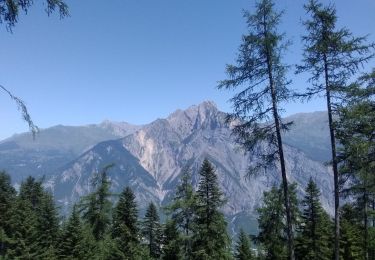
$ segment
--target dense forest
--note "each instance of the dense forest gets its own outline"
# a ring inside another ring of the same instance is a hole
[[[220,188],[214,166],[204,157],[199,173],[199,182],[196,188],[192,186],[191,171],[188,166],[184,169],[170,205],[160,208],[151,201],[144,216],[140,216],[135,195],[129,187],[124,187],[122,194],[111,194],[111,181],[107,175],[110,165],[97,174],[92,183],[92,192],[73,205],[67,217],[61,216],[51,193],[43,187],[43,179],[27,178],[17,190],[12,186],[10,175],[0,172],[0,259],[336,259],[370,259],[375,260],[375,71],[363,71],[364,65],[374,57],[374,43],[367,43],[367,37],[356,37],[346,28],[337,28],[337,17],[334,5],[325,6],[317,1],[311,0],[304,6],[308,17],[303,23],[306,35],[301,36],[303,46],[301,64],[295,66],[295,73],[308,75],[307,90],[298,94],[289,88],[291,81],[288,77],[291,66],[284,64],[283,58],[290,43],[283,33],[278,31],[283,12],[278,12],[271,0],[262,0],[257,3],[254,13],[244,12],[249,32],[243,36],[235,64],[227,66],[228,79],[219,82],[219,89],[239,90],[231,100],[234,110],[228,115],[227,122],[233,125],[233,132],[239,144],[256,158],[249,169],[248,175],[257,174],[260,169],[276,168],[280,170],[282,181],[280,186],[275,186],[263,194],[263,201],[257,211],[259,232],[251,235],[242,230],[232,238],[228,233],[226,220],[221,210],[226,201],[225,196]],[[334,181],[334,208],[332,217],[322,206],[320,200],[320,189],[312,178],[306,187],[299,187],[289,182],[284,156],[282,133],[293,127],[291,122],[284,122],[281,117],[284,104],[296,99],[309,100],[318,96],[326,98],[332,159],[328,164],[332,169]],[[0,1],[0,21],[5,21],[10,29],[17,21],[18,9],[25,10],[32,5],[32,1]],[[23,103],[6,89],[1,86],[20,107],[33,133],[35,127]],[[47,11],[51,12],[57,7],[63,16],[67,15],[67,6],[60,1],[48,1]],[[304,188],[304,198],[297,196],[297,188]],[[161,220],[160,215],[167,215],[165,222]]]

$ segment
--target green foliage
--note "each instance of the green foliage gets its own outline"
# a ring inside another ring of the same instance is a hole
[[[259,216],[258,218],[259,232],[257,239],[261,249],[264,250],[266,259],[285,259],[287,256],[287,242],[286,211],[284,201],[284,194],[282,190],[282,184],[280,188],[272,187],[270,191],[264,192],[263,199],[263,205],[257,209]],[[296,184],[292,184],[288,187],[290,191],[289,196],[292,224],[293,227],[298,226],[300,215],[296,193]]]
[[[220,82],[218,88],[239,89],[239,91],[231,100],[234,110],[228,117],[228,121],[234,123],[233,131],[238,141],[254,158],[249,168],[249,174],[255,174],[268,168],[276,169],[276,163],[280,163],[287,220],[288,254],[290,258],[294,260],[294,242],[288,186],[283,147],[282,132],[288,130],[292,122],[283,122],[280,116],[282,112],[281,104],[291,100],[294,95],[288,88],[290,82],[286,77],[288,66],[282,63],[283,53],[289,44],[284,38],[284,34],[278,32],[278,28],[281,22],[282,12],[276,11],[272,0],[260,0],[256,2],[255,13],[244,12],[247,20],[248,33],[243,36],[243,41],[240,47],[236,65],[227,65],[227,72],[229,79]]]
[[[323,94],[326,97],[330,132],[332,157],[332,164],[334,179],[335,219],[335,259],[339,260],[339,194],[340,190],[339,183],[338,160],[337,156],[336,145],[337,140],[336,136],[335,117],[337,117],[337,107],[341,105],[345,93],[348,88],[348,81],[358,73],[360,67],[366,62],[374,56],[373,50],[375,46],[374,44],[366,44],[366,37],[354,37],[349,30],[345,28],[341,29],[336,28],[337,21],[336,10],[333,5],[324,6],[315,0],[311,0],[305,6],[306,11],[312,17],[304,22],[307,33],[302,39],[304,43],[303,58],[303,65],[299,66],[297,72],[310,72],[310,76],[309,81],[312,85],[300,96],[310,99],[315,96]]]
[[[38,233],[36,228],[37,224],[37,215],[33,209],[32,205],[29,200],[24,200],[19,196],[14,203],[12,210],[12,217],[10,220],[10,224],[12,231],[10,238],[10,245],[5,258],[14,259],[35,259],[37,255],[38,249],[37,238],[38,240]]]
[[[200,178],[197,193],[196,216],[194,220],[194,229],[192,251],[193,259],[230,259],[230,241],[226,230],[227,226],[224,216],[219,210],[225,203],[222,192],[220,190],[216,174],[214,168],[207,159],[205,159],[199,172]]]
[[[95,190],[91,193],[82,199],[82,202],[80,206],[83,213],[83,218],[85,222],[91,229],[96,240],[101,240],[104,236],[111,222],[111,214],[112,204],[109,198],[113,195],[110,192],[110,181],[108,180],[107,171],[114,165],[109,165],[104,167],[102,171],[97,174],[93,180],[93,186]]]
[[[0,23],[5,23],[8,30],[12,31],[12,29],[18,21],[20,11],[27,13],[28,9],[34,4],[34,1],[30,0],[16,1],[18,0],[0,0]],[[49,16],[54,10],[58,9],[61,18],[65,17],[69,15],[68,10],[68,6],[61,0],[45,0],[47,5],[45,10]]]
[[[341,212],[341,226],[340,249],[340,258],[344,260],[355,259],[364,259],[363,240],[362,229],[358,223],[358,213],[351,205],[347,204],[342,207]]]
[[[147,209],[142,225],[142,233],[147,242],[148,250],[148,252],[151,257],[155,259],[159,258],[161,255],[162,234],[162,230],[160,222],[160,220],[156,207],[154,203],[150,203]]]
[[[375,188],[375,175],[373,174],[375,170],[375,142],[374,138],[375,126],[375,104],[374,99],[375,91],[375,68],[370,74],[366,74],[359,79],[355,84],[352,84],[347,94],[347,99],[346,106],[339,109],[339,119],[337,123],[337,135],[338,139],[342,145],[340,150],[339,157],[341,165],[340,171],[343,188],[341,194],[346,197],[349,197],[355,200],[356,208],[360,214],[359,221],[363,229],[362,235],[365,254],[370,255],[374,253],[374,248],[370,246],[371,241],[370,232],[370,224],[374,218],[372,206],[374,200]],[[348,179],[350,184],[344,185]],[[343,231],[347,230],[348,227],[346,222],[346,226]]]
[[[84,229],[76,206],[74,206],[71,214],[67,222],[63,225],[61,233],[58,240],[59,241],[58,246],[58,258],[63,259],[84,259],[88,252],[89,246],[86,242],[87,242],[87,237],[86,239]]]
[[[140,253],[140,244],[139,237],[140,233],[138,225],[138,214],[137,205],[135,200],[135,196],[130,187],[126,187],[121,194],[119,200],[116,205],[114,209],[113,215],[112,236],[116,244],[119,251],[120,251],[124,258],[129,259],[139,257]]]
[[[182,255],[183,251],[181,250],[182,248],[182,244],[181,235],[178,229],[176,222],[174,220],[170,220],[166,222],[164,230],[163,241],[163,246],[162,250],[163,254],[162,259],[165,260],[174,260],[183,259]]]
[[[12,206],[14,202],[16,195],[16,191],[11,185],[11,180],[9,175],[4,172],[0,172],[0,213],[1,211],[0,218],[0,256],[4,256],[10,241],[9,238],[12,232],[11,227],[9,222],[12,216]]]
[[[191,175],[190,168],[186,167],[182,170],[180,182],[177,187],[176,191],[171,204],[167,209],[168,213],[170,213],[173,221],[175,222],[179,230],[181,231],[182,249],[185,259],[190,259],[191,255],[191,243],[193,231],[193,221],[195,214],[196,198],[191,181]]]
[[[235,259],[238,260],[248,260],[255,259],[252,254],[249,236],[241,229],[239,234],[237,243],[235,249]]]
[[[259,241],[266,252],[266,259],[285,259],[286,255],[286,250],[285,246],[286,240],[284,232],[285,228],[284,219],[284,210],[282,202],[282,191],[274,186],[269,192],[264,192],[263,199],[263,206],[257,209],[259,216],[258,220],[260,233],[259,233],[257,239]]]
[[[305,193],[306,194],[302,202],[303,212],[301,217],[301,221],[298,232],[299,234],[296,241],[296,257],[299,259],[326,259],[328,260],[332,258],[332,244],[331,246],[333,228],[329,217],[322,207],[320,201],[320,191],[311,177],[310,180],[306,188]]]

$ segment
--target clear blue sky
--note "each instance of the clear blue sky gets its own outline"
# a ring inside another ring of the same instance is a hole
[[[36,124],[43,128],[58,124],[77,125],[100,122],[105,119],[141,124],[166,116],[177,108],[184,108],[205,100],[213,100],[223,111],[230,111],[230,105],[227,101],[233,93],[216,90],[217,81],[225,78],[225,64],[234,62],[242,34],[247,32],[242,14],[243,9],[253,10],[254,1],[246,0],[188,0],[117,0],[105,1],[83,0],[69,0],[71,17],[60,21],[57,14],[48,17],[44,12],[40,1],[32,7],[27,15],[22,15],[12,34],[6,31],[4,25],[0,25],[0,83],[25,101]],[[357,35],[370,34],[370,40],[375,42],[375,0],[341,0],[336,2],[340,25],[345,25]],[[284,20],[281,30],[285,31],[294,44],[287,54],[286,63],[298,63],[300,59],[300,41],[299,36],[303,30],[300,22],[304,15],[302,4],[306,1],[286,0],[279,0],[277,7],[285,10]],[[27,131],[27,126],[20,118],[15,106],[4,93],[0,93],[0,140],[17,132]],[[286,114],[324,109],[324,103],[320,100],[306,104],[291,104],[287,106]],[[299,89],[305,86],[304,80],[296,77],[292,88]]]

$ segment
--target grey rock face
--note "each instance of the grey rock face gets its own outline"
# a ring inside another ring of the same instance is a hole
[[[193,173],[193,182],[197,184],[199,168],[204,158],[208,158],[214,165],[219,178],[221,187],[228,201],[223,210],[230,219],[230,223],[234,225],[240,225],[237,220],[244,215],[255,218],[255,210],[260,204],[264,192],[274,185],[280,185],[280,173],[278,169],[270,170],[251,177],[246,177],[247,168],[252,159],[251,155],[247,155],[234,143],[230,129],[225,123],[225,114],[219,111],[212,102],[205,102],[199,105],[191,107],[185,110],[178,110],[165,119],[160,119],[138,129],[133,133],[117,140],[99,143],[76,160],[62,168],[50,181],[50,186],[54,188],[57,199],[66,204],[76,201],[78,197],[86,194],[90,190],[89,185],[93,172],[97,172],[106,164],[115,163],[115,167],[110,174],[114,192],[120,192],[124,186],[131,186],[136,192],[138,201],[141,207],[145,207],[151,199],[159,205],[166,205],[170,200],[178,183],[181,170],[187,164],[191,165]],[[285,136],[285,143],[290,144],[285,146],[288,176],[289,181],[298,183],[298,191],[301,196],[308,181],[311,176],[322,189],[322,201],[326,209],[332,210],[332,175],[330,169],[304,151],[308,146],[297,138],[292,139],[292,136]],[[317,131],[312,127],[325,128],[317,123],[306,128],[305,136],[311,136]],[[306,117],[317,115],[308,114],[301,118],[295,117],[296,125],[302,127]],[[321,131],[323,140],[329,134]],[[324,123],[324,116],[317,120]],[[298,148],[299,143],[304,144]],[[305,135],[299,135],[303,139]]]

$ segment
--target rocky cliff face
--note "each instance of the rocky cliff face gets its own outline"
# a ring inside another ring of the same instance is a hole
[[[188,164],[192,166],[194,184],[198,183],[198,170],[204,158],[208,158],[214,165],[223,191],[228,200],[227,204],[223,209],[233,226],[239,225],[241,219],[246,216],[254,219],[254,211],[261,201],[262,194],[272,186],[280,183],[280,174],[278,169],[261,173],[257,176],[246,178],[246,170],[252,159],[251,155],[244,155],[243,151],[233,142],[230,129],[224,122],[225,114],[219,111],[212,102],[205,102],[199,105],[191,107],[185,110],[178,110],[165,119],[159,119],[118,140],[101,142],[74,161],[60,169],[47,184],[54,189],[57,199],[67,206],[90,191],[90,178],[106,164],[115,163],[115,167],[110,172],[114,192],[120,192],[124,186],[131,186],[136,192],[138,201],[141,207],[145,207],[150,200],[162,205],[168,203],[179,180],[179,175],[183,166]],[[322,189],[322,195],[323,205],[328,209],[332,209],[332,178],[330,170],[320,162],[303,152],[307,145],[298,148],[298,138],[292,139],[286,135],[286,142],[295,146],[285,145],[288,175],[289,181],[298,183],[298,192],[301,194],[311,176]],[[315,127],[321,127],[325,119],[323,115]],[[312,125],[308,131],[315,131]],[[300,134],[302,144],[304,136]],[[301,121],[296,120],[297,127]],[[312,134],[306,133],[307,137]]]

